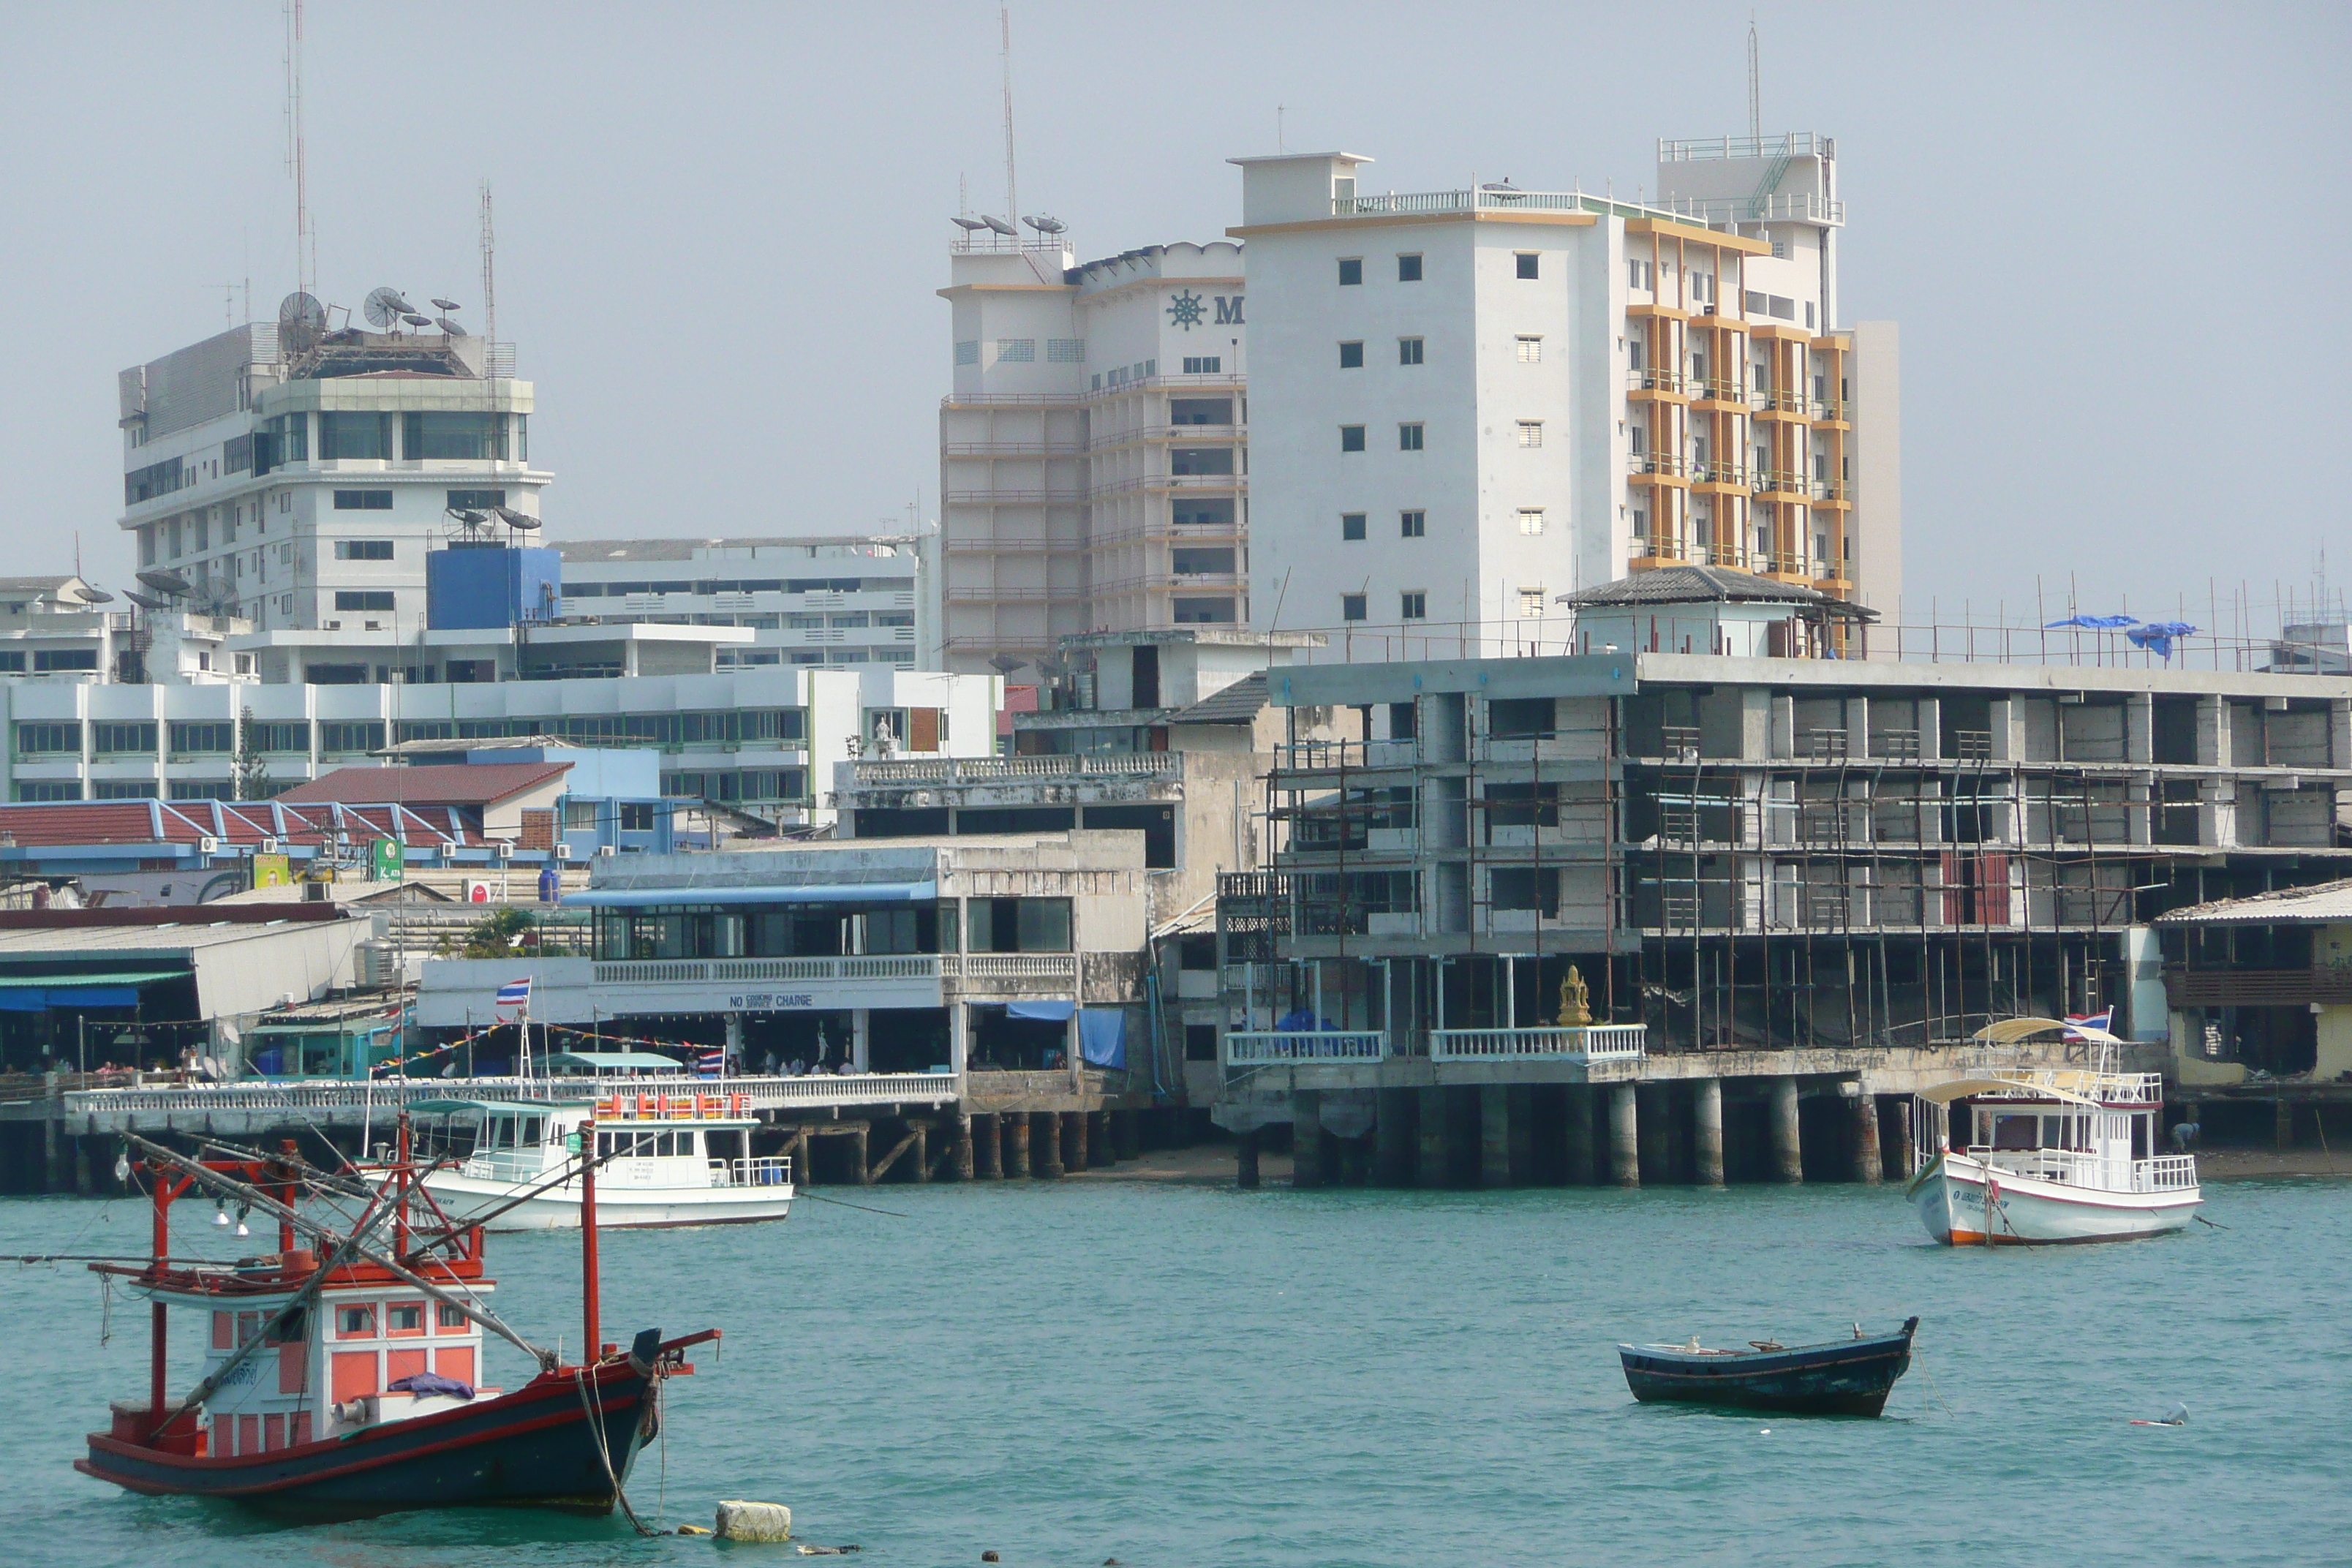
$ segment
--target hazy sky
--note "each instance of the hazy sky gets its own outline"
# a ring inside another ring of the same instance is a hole
[[[2245,584],[2266,619],[2279,583],[2308,586],[2325,542],[2335,582],[2352,581],[2344,483],[2352,349],[2345,282],[2352,8],[2329,5],[1761,5],[1763,124],[1835,135],[1849,216],[1841,269],[1846,317],[1903,323],[1907,595],[1989,610],[2078,578],[2086,608],[2202,613],[2210,580]],[[992,0],[844,5],[311,3],[306,122],[321,297],[352,307],[377,283],[479,305],[477,184],[497,188],[499,327],[540,393],[532,458],[558,476],[544,508],[566,537],[861,531],[936,501],[936,401],[950,373],[944,272],[960,176],[979,209],[1003,205],[997,12]],[[1017,2],[1013,16],[1021,205],[1066,218],[1082,257],[1218,234],[1238,216],[1236,154],[1272,151],[1280,104],[1292,150],[1339,147],[1376,158],[1367,188],[1432,189],[1506,174],[1526,188],[1647,184],[1655,138],[1744,132],[1746,5]],[[18,369],[0,382],[8,570],[64,570],[78,530],[90,576],[124,577],[115,373],[222,328],[225,282],[264,320],[293,283],[292,189],[286,173],[280,6],[18,4],[0,51],[0,269]]]

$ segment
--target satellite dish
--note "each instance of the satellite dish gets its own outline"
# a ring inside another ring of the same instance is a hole
[[[505,506],[501,505],[491,509],[492,514],[511,528],[520,530],[535,530],[541,526],[540,519]]]
[[[987,662],[1003,676],[1008,677],[1015,670],[1024,667],[1027,661],[1014,658],[1006,654],[997,654]]]
[[[366,297],[362,307],[364,318],[370,325],[382,329],[391,329],[401,318],[413,313],[413,307],[393,288],[380,287],[372,290]]]
[[[278,315],[279,342],[281,352],[290,354],[299,354],[316,345],[326,329],[326,310],[319,300],[307,292],[299,291],[287,295],[281,301]]]
[[[1018,237],[1018,231],[1009,221],[992,216],[986,216],[983,220],[987,227],[997,234],[1008,237]]]
[[[1022,221],[1042,235],[1057,235],[1066,231],[1067,226],[1064,222],[1049,215],[1040,214],[1024,217]]]
[[[490,520],[488,514],[482,510],[471,509],[449,509],[461,527],[470,531],[486,527]]]
[[[435,323],[446,334],[453,337],[462,337],[467,335],[462,326],[445,316],[436,320]]]
[[[988,221],[984,219],[961,216],[951,218],[952,222],[968,232],[978,232],[986,230],[991,226]]]
[[[1517,200],[1524,196],[1525,193],[1508,182],[1507,176],[1504,181],[1482,184],[1479,188],[1482,192],[1504,200]]]
[[[133,605],[150,611],[166,611],[171,607],[166,601],[127,590],[124,596]]]
[[[436,297],[428,301],[443,312],[454,312],[463,308],[458,303]]]
[[[423,328],[435,324],[431,319],[418,313],[405,313],[400,319],[413,327]]]
[[[92,604],[101,604],[112,602],[114,595],[90,584],[85,584],[82,590],[83,602]]]
[[[148,569],[136,573],[138,579],[168,597],[180,597],[190,594],[194,590],[187,579],[175,570]]]

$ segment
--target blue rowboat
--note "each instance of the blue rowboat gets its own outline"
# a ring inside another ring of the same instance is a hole
[[[1756,1341],[1745,1351],[1704,1349],[1694,1340],[1684,1346],[1621,1344],[1617,1347],[1630,1389],[1637,1400],[1807,1415],[1880,1415],[1895,1384],[1908,1368],[1918,1317],[1913,1316],[1891,1335],[1865,1336],[1858,1329],[1852,1339],[1796,1347]]]

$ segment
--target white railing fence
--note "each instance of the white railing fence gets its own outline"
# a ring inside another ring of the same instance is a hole
[[[1430,1054],[1432,1060],[1639,1059],[1644,1055],[1646,1026],[1635,1024],[1431,1031]]]
[[[1238,1067],[1286,1065],[1303,1062],[1349,1061],[1370,1062],[1387,1059],[1391,1053],[1389,1035],[1384,1031],[1232,1031],[1223,1036],[1225,1065]]]

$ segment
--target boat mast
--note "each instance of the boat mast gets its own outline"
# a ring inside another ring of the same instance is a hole
[[[582,1197],[583,1348],[582,1364],[593,1365],[600,1358],[599,1267],[595,1188],[596,1172],[595,1120],[593,1113],[581,1122]]]

